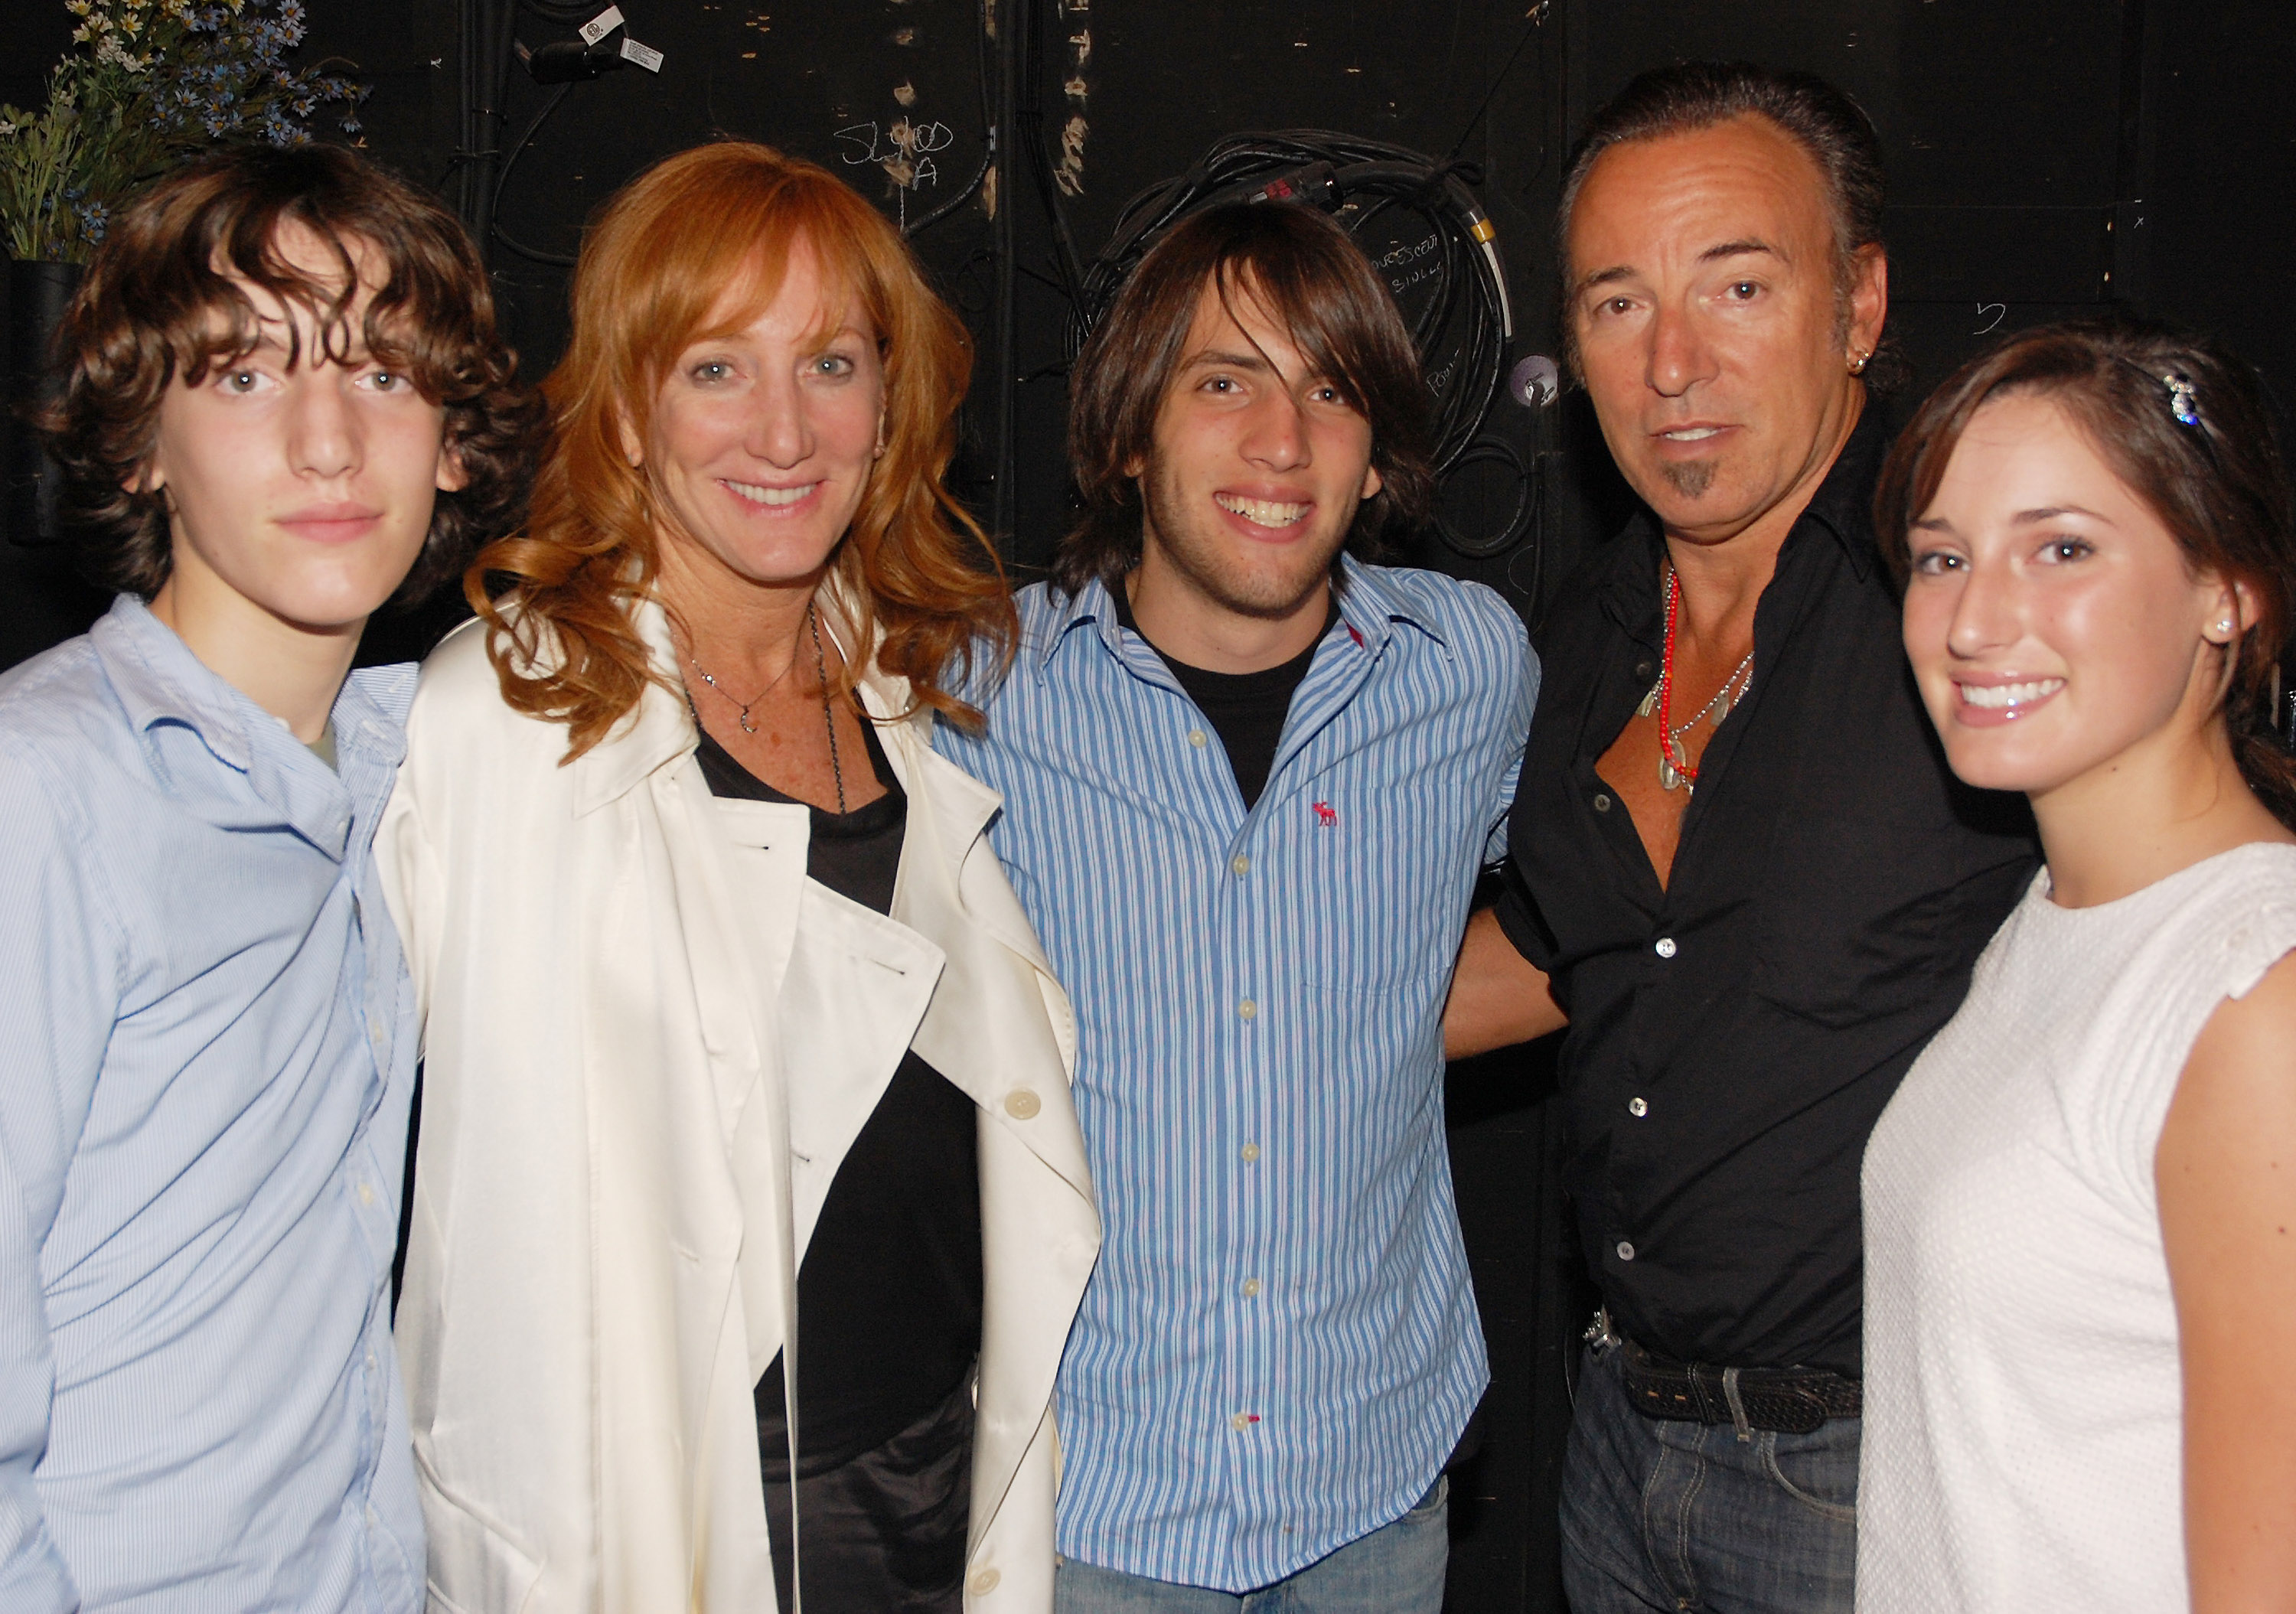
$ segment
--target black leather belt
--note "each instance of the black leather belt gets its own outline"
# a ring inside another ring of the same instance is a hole
[[[1681,1363],[1652,1354],[1630,1340],[1620,1341],[1622,1380],[1630,1403],[1647,1418],[1713,1424],[1738,1424],[1771,1432],[1813,1433],[1828,1419],[1859,1417],[1862,1410],[1862,1384],[1825,1370],[1749,1368],[1735,1370],[1704,1364]]]

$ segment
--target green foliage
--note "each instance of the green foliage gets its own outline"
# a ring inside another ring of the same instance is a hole
[[[306,34],[304,0],[66,0],[67,9],[80,19],[71,51],[52,70],[47,107],[37,112],[0,105],[0,236],[14,258],[84,262],[102,240],[110,215],[140,186],[186,158],[213,145],[250,139],[284,146],[312,138],[308,121],[321,105],[336,106],[345,132],[357,131],[357,109],[370,89],[320,65],[292,69],[283,59]]]

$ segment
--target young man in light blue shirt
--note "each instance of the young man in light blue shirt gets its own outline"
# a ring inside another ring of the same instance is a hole
[[[223,154],[168,176],[116,221],[67,319],[64,391],[45,423],[99,566],[122,592],[94,630],[0,676],[0,1606],[15,1614],[96,1609],[414,1612],[423,1606],[423,1540],[389,1318],[415,1045],[412,991],[368,849],[398,760],[414,668],[349,670],[366,617],[390,596],[455,572],[472,537],[498,523],[521,498],[535,418],[495,331],[484,274],[457,223],[437,204],[338,149],[316,146]]]
[[[1214,208],[1181,224],[1145,257],[1076,366],[1070,438],[1086,514],[1059,552],[1054,583],[1021,594],[1021,646],[977,737],[943,725],[938,744],[1004,795],[992,841],[1078,1010],[1076,1099],[1104,1217],[1104,1250],[1070,1337],[1058,1389],[1063,1466],[1056,1604],[1062,1614],[1283,1609],[1435,1614],[1447,1566],[1445,1469],[1488,1378],[1454,1203],[1443,1121],[1439,1013],[1480,864],[1497,855],[1536,683],[1523,626],[1493,592],[1436,574],[1368,565],[1356,554],[1426,514],[1425,390],[1407,336],[1380,279],[1333,221],[1287,203]]]

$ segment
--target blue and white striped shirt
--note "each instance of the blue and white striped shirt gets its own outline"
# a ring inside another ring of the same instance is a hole
[[[1441,1008],[1480,864],[1499,855],[1537,673],[1520,620],[1492,591],[1426,572],[1366,568],[1349,561],[1333,625],[1295,693],[1265,791],[1248,815],[1217,734],[1148,643],[1124,628],[1099,583],[1063,602],[1038,586],[1020,595],[1022,646],[979,739],[939,725],[937,744],[1005,798],[991,840],[1073,1001],[1081,1024],[1075,1096],[1105,1223],[1103,1251],[1070,1336],[1058,1387],[1064,1464],[1057,1540],[1062,1553],[1128,1574],[1239,1592],[1268,1585],[1402,1515],[1432,1482],[1488,1381],[1485,1355],[1454,1204],[1442,1109]]]
[[[0,676],[0,1608],[19,1614],[89,1609],[224,1614],[414,1614],[423,1603],[423,1536],[388,1307],[415,1047],[412,988],[368,849],[403,750],[412,667],[354,672],[332,710],[340,774],[197,658],[138,601],[123,596],[91,632]]]

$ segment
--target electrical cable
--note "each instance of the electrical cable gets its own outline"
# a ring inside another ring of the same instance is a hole
[[[981,0],[975,35],[979,110],[983,130],[984,152],[980,163],[967,185],[902,229],[905,237],[912,237],[955,212],[980,190],[994,166],[997,152],[996,124],[990,98],[988,42],[991,30],[991,6],[995,0]]]
[[[1439,475],[1463,462],[1498,389],[1513,331],[1512,310],[1493,226],[1467,185],[1480,176],[1473,166],[1434,158],[1379,141],[1330,131],[1292,130],[1239,134],[1218,142],[1187,173],[1144,190],[1125,205],[1107,245],[1084,272],[1067,333],[1073,356],[1142,257],[1179,219],[1207,207],[1239,201],[1291,201],[1321,208],[1357,236],[1395,209],[1417,217],[1431,230],[1431,291],[1410,326],[1415,348],[1438,392],[1432,462]]]
[[[529,122],[510,147],[495,179],[493,198],[488,212],[492,237],[520,257],[547,266],[571,268],[578,263],[573,256],[545,252],[525,245],[507,232],[499,222],[501,199],[515,165],[539,129],[564,100],[574,85],[570,82],[559,85]]]

